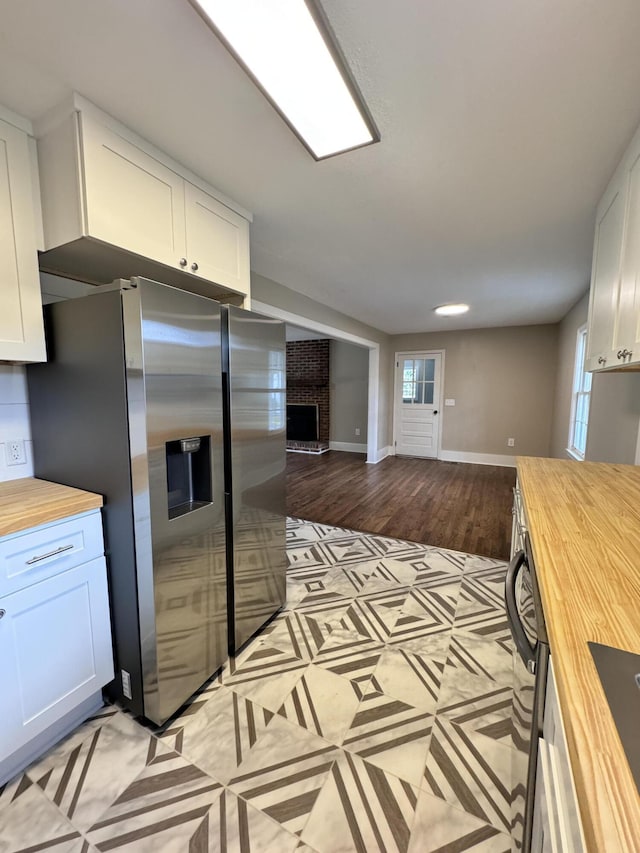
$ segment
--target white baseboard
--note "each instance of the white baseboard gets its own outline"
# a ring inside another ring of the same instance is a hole
[[[373,459],[366,459],[367,464],[377,464],[388,456],[392,454],[392,449],[390,446],[386,446],[375,451],[375,455]]]
[[[367,453],[367,444],[358,443],[340,442],[330,441],[329,446],[331,450],[359,453]]]
[[[508,455],[479,453],[462,451],[442,450],[440,457],[441,461],[457,462],[508,467],[516,467],[516,457]]]

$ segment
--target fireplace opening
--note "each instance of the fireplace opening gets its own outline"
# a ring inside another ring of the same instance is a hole
[[[318,404],[287,404],[286,437],[288,441],[318,441]]]

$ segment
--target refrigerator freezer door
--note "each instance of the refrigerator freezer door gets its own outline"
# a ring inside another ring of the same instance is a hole
[[[162,724],[225,662],[227,621],[222,422],[220,308],[214,301],[141,279],[133,279],[131,288],[123,290],[123,307],[137,570],[138,595],[145,717]],[[190,492],[176,513],[175,492],[166,460],[179,471],[181,460],[175,454],[190,454],[181,461],[188,472]]]
[[[228,502],[231,519],[227,532],[232,544],[230,550],[230,649],[235,652],[284,604],[286,597],[286,516],[285,491],[286,419],[286,348],[284,326],[281,322],[233,307],[222,309],[227,313],[228,365],[227,380],[229,392],[227,397],[230,441],[226,448]]]

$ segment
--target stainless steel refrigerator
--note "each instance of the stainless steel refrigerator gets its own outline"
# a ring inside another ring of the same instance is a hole
[[[244,384],[242,378],[231,383],[222,366],[236,363],[225,347],[230,340],[227,310],[212,300],[138,277],[96,289],[95,294],[47,306],[45,317],[49,363],[27,368],[36,476],[99,492],[105,496],[104,520],[117,677],[107,692],[127,708],[162,725],[225,661],[229,645],[229,617],[245,609],[248,615],[239,619],[257,628],[281,606],[284,577],[284,422],[280,429],[282,452],[277,449],[278,426],[279,389],[253,397],[256,409],[252,429],[242,431],[240,442],[248,440],[252,456],[270,461],[245,488],[244,454],[231,446],[236,406],[227,389]],[[263,567],[268,576],[264,582],[240,583],[243,592],[234,596],[233,567]],[[237,560],[234,552],[246,539],[248,554],[271,542],[272,557]],[[257,337],[248,348],[260,353],[264,345]],[[255,528],[245,535],[244,528],[251,515]],[[256,369],[255,381],[270,380]],[[262,412],[261,406],[274,406],[273,414]],[[230,509],[237,506],[235,527]],[[259,618],[249,619],[252,610],[259,611]]]
[[[233,307],[222,307],[224,416],[225,420],[225,489],[227,497],[227,546],[230,583],[229,598],[230,652],[236,652],[284,603],[286,594],[285,503],[286,411],[286,343],[283,322]]]

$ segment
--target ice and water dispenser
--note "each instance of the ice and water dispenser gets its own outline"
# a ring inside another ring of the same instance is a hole
[[[212,499],[211,456],[210,435],[173,440],[166,443],[166,459],[168,502],[168,516],[172,519],[211,503]]]

